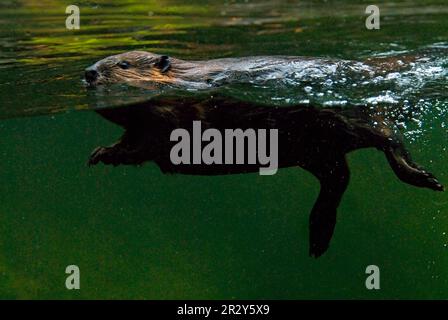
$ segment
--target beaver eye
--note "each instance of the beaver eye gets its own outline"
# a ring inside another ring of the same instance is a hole
[[[122,69],[129,69],[130,65],[131,64],[127,61],[120,61],[118,64],[118,66]]]

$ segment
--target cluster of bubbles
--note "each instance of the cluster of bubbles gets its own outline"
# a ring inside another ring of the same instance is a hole
[[[448,112],[448,43],[438,43],[413,52],[405,52],[405,56],[413,56],[412,62],[404,62],[400,60],[400,56],[385,55],[381,57],[395,62],[399,66],[385,71],[381,65],[377,66],[367,63],[347,61],[318,60],[314,61],[295,62],[297,66],[287,66],[291,71],[278,69],[254,78],[246,82],[235,83],[226,88],[232,95],[239,95],[248,100],[277,105],[311,104],[324,107],[354,105],[375,109],[380,108],[387,119],[394,122],[408,140],[413,141],[421,137],[435,126],[447,127],[446,117]]]

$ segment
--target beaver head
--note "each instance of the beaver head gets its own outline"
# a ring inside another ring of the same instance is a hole
[[[133,51],[107,57],[97,62],[85,70],[85,79],[89,85],[94,86],[102,84],[106,84],[147,81],[170,82],[168,72],[171,66],[171,59],[165,55],[159,55],[142,51]]]

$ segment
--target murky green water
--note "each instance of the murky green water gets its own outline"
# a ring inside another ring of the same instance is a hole
[[[96,146],[108,144],[121,135],[122,130],[91,112],[92,98],[81,82],[83,68],[110,54],[137,49],[188,59],[200,59],[256,55],[296,55],[358,60],[374,57],[412,55],[422,57],[411,68],[379,78],[359,79],[352,75],[321,79],[294,76],[280,86],[268,84],[227,88],[230,94],[246,99],[276,104],[308,101],[321,104],[340,104],[346,102],[380,103],[412,110],[403,121],[402,128],[407,144],[415,159],[448,185],[447,125],[448,7],[445,0],[377,2],[382,12],[381,30],[367,31],[364,26],[366,1],[224,1],[78,1],[81,11],[81,29],[73,32],[65,28],[65,8],[71,1],[3,1],[0,5],[0,212],[0,298],[146,298],[150,299],[207,298],[293,299],[298,298],[448,298],[448,199],[446,195],[405,185],[394,176],[383,155],[374,150],[361,150],[349,155],[352,179],[339,210],[339,219],[330,250],[318,260],[308,257],[308,216],[318,192],[318,181],[303,169],[283,169],[273,177],[254,174],[213,177],[163,175],[154,163],[139,167],[86,167],[87,157]],[[68,291],[65,287],[65,266],[77,264],[81,270],[81,291]],[[373,263],[381,268],[381,290],[365,290],[365,267]],[[122,96],[107,101],[121,103]]]

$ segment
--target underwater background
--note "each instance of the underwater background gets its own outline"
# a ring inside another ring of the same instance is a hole
[[[357,79],[355,75],[330,79],[303,75],[289,79],[284,86],[262,85],[225,88],[231,96],[272,104],[307,102],[328,106],[349,103],[381,104],[410,111],[398,119],[407,146],[416,161],[436,175],[443,184],[448,185],[447,123],[448,99],[448,5],[445,0],[374,1],[381,11],[381,30],[367,30],[365,25],[367,1],[275,1],[269,0],[217,1],[193,0],[107,1],[5,0],[0,6],[0,298],[33,299],[359,299],[448,299],[448,195],[403,184],[395,177],[383,154],[373,149],[359,150],[348,155],[352,178],[338,211],[338,224],[328,252],[318,259],[308,257],[308,218],[319,189],[318,181],[309,173],[299,168],[281,169],[274,177],[252,174],[209,177],[163,175],[155,164],[149,163],[141,167],[100,165],[90,168],[86,165],[89,154],[96,146],[112,144],[122,133],[122,129],[98,116],[92,109],[90,96],[81,80],[84,68],[105,56],[132,50],[144,50],[184,59],[204,59],[258,55],[314,56],[362,61],[371,57],[419,56],[418,61],[406,70],[371,79]],[[72,4],[79,5],[81,12],[81,30],[67,30],[65,8]],[[81,290],[67,290],[65,268],[72,264],[79,266],[81,273]],[[381,270],[381,290],[366,290],[366,266],[374,264]],[[107,103],[122,103],[123,95],[112,96]]]

